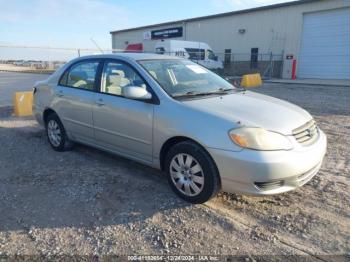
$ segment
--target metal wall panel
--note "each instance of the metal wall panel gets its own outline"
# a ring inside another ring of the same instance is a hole
[[[300,78],[340,79],[350,79],[350,8],[341,9],[305,14],[304,18],[302,40],[301,48],[299,57],[298,76]]]
[[[125,42],[134,43],[143,43],[145,51],[150,52],[154,52],[155,40],[146,40],[142,38],[145,31],[162,29],[172,27],[183,26],[184,30],[183,37],[174,39],[182,40],[206,42],[211,46],[214,52],[221,54],[220,58],[224,59],[224,49],[231,49],[231,54],[249,54],[252,48],[259,48],[259,53],[290,54],[299,62],[299,52],[302,44],[301,42],[303,31],[303,18],[304,14],[336,9],[350,8],[350,0],[322,0],[324,1],[307,2],[296,5],[288,6],[226,16],[218,16],[214,18],[208,18],[198,19],[194,21],[186,21],[156,26],[152,26],[140,29],[133,29],[129,31],[117,32],[112,33],[112,48],[123,49],[126,47]],[[291,75],[286,66],[283,70],[283,78],[290,78]],[[240,33],[239,29],[245,29],[245,33]]]

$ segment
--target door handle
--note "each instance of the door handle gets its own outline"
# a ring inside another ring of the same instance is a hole
[[[104,99],[98,99],[96,102],[97,105],[100,106],[104,106],[105,104],[103,100]]]
[[[59,97],[63,97],[64,95],[63,91],[61,89],[59,92],[58,90],[57,96]]]

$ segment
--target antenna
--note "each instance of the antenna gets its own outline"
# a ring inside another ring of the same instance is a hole
[[[90,39],[96,46],[100,51],[103,55],[104,53],[104,52],[92,37]]]

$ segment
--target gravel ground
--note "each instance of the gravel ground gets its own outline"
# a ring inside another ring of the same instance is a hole
[[[114,156],[83,146],[76,146],[72,152],[58,153],[50,148],[43,131],[32,118],[17,118],[10,116],[10,109],[3,107],[0,112],[0,255],[53,255],[57,254],[72,255],[147,255],[151,254],[180,255],[190,254],[213,255],[218,254],[240,256],[244,261],[259,260],[294,260],[290,255],[301,255],[315,261],[330,261],[336,255],[350,255],[350,98],[350,89],[343,87],[324,87],[272,84],[266,84],[255,91],[271,95],[291,101],[309,110],[326,133],[329,141],[328,152],[320,173],[306,185],[295,191],[275,196],[258,198],[222,193],[214,199],[202,205],[190,205],[177,198],[171,191],[164,176],[160,172],[128,160]]]

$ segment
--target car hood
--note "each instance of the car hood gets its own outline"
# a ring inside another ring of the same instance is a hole
[[[206,97],[202,99],[197,99],[182,101],[188,106],[194,109],[211,114],[235,123],[239,123],[243,126],[258,127],[288,135],[292,134],[292,130],[301,126],[312,119],[312,117],[308,112],[301,108],[288,102],[279,99],[249,91],[246,91],[222,96],[210,97]]]

